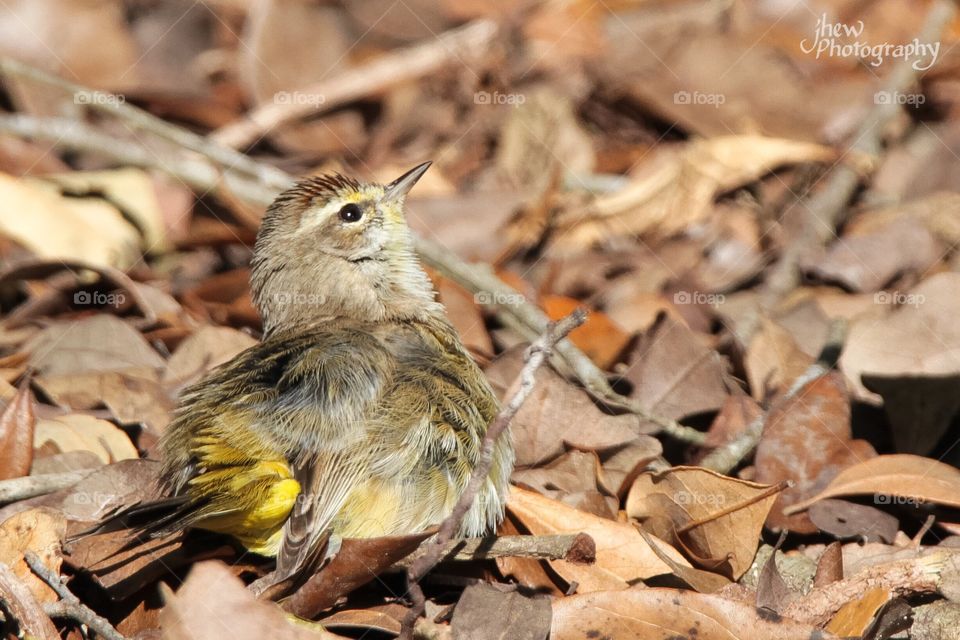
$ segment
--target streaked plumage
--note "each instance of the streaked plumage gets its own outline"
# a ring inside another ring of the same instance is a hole
[[[478,457],[481,440],[498,407],[489,386],[444,315],[413,252],[402,208],[402,197],[423,171],[419,168],[390,185],[363,185],[337,175],[306,180],[280,196],[268,211],[256,244],[252,280],[254,298],[264,318],[265,340],[244,352],[183,393],[178,413],[162,441],[164,485],[169,495],[182,497],[179,507],[149,527],[155,534],[193,527],[228,533],[253,552],[277,557],[277,581],[315,567],[326,551],[329,536],[364,537],[417,532],[439,523],[450,511],[465,486]],[[499,441],[494,466],[463,526],[463,535],[480,535],[494,528],[502,516],[513,455],[508,436]],[[364,214],[358,222],[347,222],[345,204],[354,202]]]

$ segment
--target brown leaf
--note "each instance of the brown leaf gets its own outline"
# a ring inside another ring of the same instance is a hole
[[[741,394],[729,396],[708,430],[705,445],[707,447],[714,448],[719,447],[733,440],[740,434],[757,418],[763,413],[762,409],[750,396]]]
[[[653,640],[695,637],[699,640],[808,640],[815,638],[829,640],[837,637],[815,627],[761,612],[751,605],[714,595],[671,589],[652,588],[586,593],[555,601],[551,640],[577,640],[606,637],[618,640],[637,638]]]
[[[513,640],[547,640],[551,625],[551,600],[546,597],[527,597],[516,591],[505,592],[491,584],[479,583],[467,586],[454,609],[451,625],[453,636],[459,640],[487,640],[495,638],[509,638]]]
[[[437,287],[440,299],[444,306],[447,316],[456,329],[466,347],[482,354],[492,354],[494,351],[491,339],[487,332],[483,317],[477,305],[475,296],[465,289],[447,278],[440,278]]]
[[[881,609],[892,597],[890,590],[882,587],[871,587],[861,597],[844,605],[834,616],[826,626],[825,629],[842,637],[859,637],[863,636]]]
[[[825,586],[843,579],[844,575],[844,567],[842,551],[842,547],[839,542],[835,541],[825,547],[823,552],[817,562],[817,569],[814,577],[813,584],[814,588]]]
[[[617,361],[619,356],[630,340],[630,336],[614,323],[607,315],[597,311],[591,311],[585,323],[571,332],[568,338],[602,369],[608,369]],[[580,301],[562,296],[542,295],[541,300],[545,313],[552,320],[559,320],[584,305]]]
[[[247,334],[228,327],[204,326],[180,343],[169,359],[162,378],[163,385],[172,390],[176,391],[197,381],[207,372],[228,361],[241,352],[258,343],[255,339]]]
[[[842,500],[823,499],[810,506],[808,514],[814,525],[822,531],[840,538],[861,538],[873,542],[892,542],[899,528],[899,522],[896,517],[877,508]]]
[[[139,458],[139,454],[127,434],[108,421],[82,414],[68,414],[54,418],[38,421],[35,432],[34,447],[38,449],[48,444],[53,446],[60,452],[83,450],[94,452],[106,464],[114,461]]]
[[[767,526],[776,529],[785,528],[795,532],[812,533],[817,530],[808,517],[784,516],[783,508],[806,498],[821,488],[842,469],[876,454],[866,441],[851,441],[850,408],[843,379],[838,373],[833,372],[809,382],[793,397],[771,411],[755,456],[756,481],[771,484],[789,480],[794,485],[783,491],[777,499],[767,519]]]
[[[516,463],[518,467],[537,465],[554,458],[563,453],[565,445],[587,451],[603,451],[622,446],[635,440],[640,435],[636,418],[630,415],[612,416],[600,411],[585,392],[568,383],[550,369],[543,367],[537,374],[536,386],[511,423],[511,433],[516,451]]]
[[[609,520],[579,511],[529,491],[512,486],[507,508],[532,534],[539,535],[583,532],[591,536],[596,544],[596,562],[592,565],[577,564],[560,560],[550,562],[551,567],[569,583],[577,582],[579,592],[625,589],[634,581],[672,572],[670,568],[661,561],[632,525]],[[664,542],[657,540],[658,547],[678,564],[688,564],[677,551]]]
[[[936,460],[907,454],[877,456],[842,470],[817,494],[805,500],[796,502],[789,507],[788,513],[799,512],[821,499],[847,495],[864,495],[875,494],[876,504],[888,504],[902,501],[914,504],[930,502],[960,509],[960,470]]]
[[[398,561],[414,552],[433,532],[427,532],[400,536],[389,536],[365,539],[344,539],[340,548],[332,560],[289,597],[282,601],[281,605],[284,610],[300,617],[313,618],[323,610],[334,605],[338,599],[374,579],[380,573]]]
[[[195,565],[176,594],[170,594],[159,618],[164,638],[171,640],[186,638],[197,640],[219,640],[223,638],[234,640],[258,640],[271,637],[281,637],[293,640],[332,640],[343,637],[325,631],[318,625],[310,627],[291,623],[280,609],[270,602],[259,601],[222,562],[208,561]]]
[[[42,580],[33,573],[23,558],[27,552],[34,552],[43,564],[58,575],[61,564],[61,542],[65,534],[65,520],[62,514],[48,508],[35,508],[12,515],[0,524],[0,563],[10,566],[18,578],[25,583],[38,601],[42,603],[55,602],[58,598],[55,592]]]
[[[97,371],[121,371],[133,368],[161,369],[165,364],[163,360],[137,331],[124,321],[109,314],[100,314],[70,323],[56,323],[45,329],[27,344],[27,348],[31,353],[31,364],[41,375],[58,375]]]
[[[610,495],[619,498],[624,497],[636,478],[650,462],[662,455],[663,447],[658,439],[648,436],[641,436],[637,441],[629,444],[611,453],[605,454],[599,469],[598,480],[601,487]]]
[[[783,390],[789,387],[790,383],[805,372],[814,359],[799,348],[788,331],[773,321],[763,317],[759,331],[750,342],[744,362],[752,397],[758,401],[763,401],[770,393]]]
[[[4,408],[0,418],[0,480],[21,477],[29,473],[33,458],[34,429],[36,422],[33,398],[29,388],[29,383],[25,381],[19,389],[16,395]]]
[[[667,317],[661,317],[651,330],[645,334],[630,358],[630,366],[624,376],[635,386],[632,396],[651,412],[669,418],[680,419],[687,416],[720,409],[728,396],[726,383],[727,367],[723,358],[715,351],[701,344],[693,333],[682,324]]]
[[[751,565],[755,556],[763,524],[777,495],[769,486],[728,477],[706,469],[694,467],[675,467],[659,474],[642,474],[634,483],[626,500],[626,510],[628,515],[641,521],[645,529],[662,537],[676,546],[689,549],[696,558],[719,558],[726,560],[724,574],[731,579],[738,579]],[[663,530],[658,526],[647,526],[647,521],[653,518],[670,520],[670,525]],[[670,512],[665,512],[661,507],[665,504],[671,505]]]
[[[515,470],[510,478],[513,483],[527,487],[551,498],[559,498],[561,494],[568,494],[586,491],[596,491],[599,460],[594,452],[570,451],[542,467]]]

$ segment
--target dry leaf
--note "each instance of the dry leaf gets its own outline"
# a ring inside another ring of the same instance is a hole
[[[896,503],[919,504],[930,502],[960,509],[960,470],[936,460],[908,454],[878,456],[841,470],[823,490],[811,497],[790,506],[787,512],[796,513],[825,498],[849,495],[865,495],[874,494],[878,505]]]
[[[88,415],[80,414],[68,414],[59,417],[39,420],[35,428],[34,448],[39,449],[49,444],[55,447],[60,452],[83,450],[93,452],[106,464],[119,460],[139,458],[139,454],[126,434],[111,423]]]
[[[836,636],[812,626],[758,611],[754,606],[714,595],[671,589],[654,588],[586,593],[555,601],[551,640],[577,640],[607,637],[613,640],[641,639],[646,640],[667,640],[675,638],[695,638],[699,640],[772,640],[835,640]]]
[[[630,358],[630,366],[623,376],[635,386],[632,396],[649,411],[662,416],[675,419],[720,409],[728,396],[726,383],[727,369],[725,361],[717,352],[701,344],[695,334],[682,324],[664,316],[645,334]]]
[[[591,311],[583,325],[573,330],[569,335],[569,339],[588,356],[602,369],[610,369],[630,340],[630,336],[621,329],[607,316],[601,312]],[[552,320],[558,320],[568,315],[577,309],[583,307],[582,303],[572,298],[552,295],[542,295],[541,300],[545,313]]]
[[[0,480],[20,477],[28,474],[32,465],[34,433],[36,422],[33,396],[26,381],[14,397],[6,404],[0,417]]]
[[[538,372],[536,386],[511,423],[511,433],[516,451],[516,466],[521,467],[536,465],[552,459],[563,453],[565,445],[581,450],[602,451],[613,449],[634,441],[639,437],[639,428],[635,417],[629,415],[611,416],[602,412],[583,391],[572,386],[551,370],[545,367]]]
[[[626,514],[641,521],[645,529],[681,548],[687,548],[696,558],[725,560],[724,570],[719,571],[731,579],[737,579],[752,565],[760,539],[761,528],[778,494],[769,486],[728,477],[706,469],[694,467],[675,467],[662,473],[654,474],[646,473],[637,478],[630,490],[626,503]],[[666,504],[670,504],[669,512],[661,508]],[[655,522],[669,521],[666,527]],[[703,523],[691,527],[696,522]]]
[[[795,532],[812,533],[818,531],[806,515],[786,517],[782,509],[808,497],[824,486],[840,471],[875,454],[872,447],[865,441],[851,439],[850,406],[842,376],[834,371],[808,383],[792,398],[773,409],[768,417],[755,457],[755,481],[772,484],[787,480],[794,484],[779,495],[768,517],[767,526],[776,529],[785,528]]]
[[[478,582],[466,588],[456,605],[451,622],[452,635],[459,640],[489,640],[495,638],[508,638],[512,640],[546,640],[550,632],[551,622],[551,600],[545,596],[529,597],[515,591],[505,592],[493,585]]]
[[[530,491],[512,486],[507,509],[534,535],[573,533],[586,533],[594,539],[596,546],[596,562],[589,566],[560,560],[550,561],[551,567],[568,583],[576,582],[580,593],[595,591],[625,589],[635,581],[672,572],[670,568],[656,554],[632,525],[609,520],[574,509]],[[678,564],[689,566],[679,553],[663,541],[655,540],[661,551],[669,555]]]
[[[847,603],[839,610],[826,626],[825,629],[842,637],[858,637],[863,636],[872,622],[881,609],[890,599],[892,595],[890,591],[882,587],[874,587],[869,589],[858,599]]]
[[[59,598],[51,588],[33,573],[23,558],[27,552],[34,552],[43,564],[58,575],[61,564],[61,542],[65,534],[65,520],[62,514],[54,510],[46,508],[34,508],[14,514],[0,523],[0,563],[10,566],[14,572],[28,587],[38,601],[42,603],[56,602]]]
[[[257,344],[257,340],[247,334],[228,327],[204,326],[183,341],[169,358],[162,380],[163,385],[173,390],[178,390],[198,381],[209,371],[227,362],[246,349]]]
[[[580,208],[573,208],[556,220],[556,245],[568,249],[584,248],[604,239],[622,235],[651,235],[663,237],[676,234],[703,220],[709,212],[717,195],[748,183],[779,166],[798,163],[830,161],[837,154],[832,149],[811,143],[758,136],[745,135],[741,136],[722,136],[705,140],[697,140],[680,147],[663,145],[656,148],[651,158],[644,162],[626,187],[618,192],[596,198],[586,213]]]
[[[771,393],[789,388],[790,383],[805,372],[814,359],[799,348],[789,332],[773,321],[763,317],[759,330],[750,343],[744,362],[752,397],[758,401],[763,401]]]

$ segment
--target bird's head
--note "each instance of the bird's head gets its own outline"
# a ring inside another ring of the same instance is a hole
[[[346,317],[371,321],[411,319],[440,312],[431,283],[419,265],[404,214],[404,197],[430,166],[429,162],[417,166],[389,184],[361,183],[337,174],[308,178],[279,195],[266,212],[255,244],[251,281],[254,302],[261,313],[265,333],[327,319]]]

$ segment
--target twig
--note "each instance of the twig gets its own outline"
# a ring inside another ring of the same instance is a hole
[[[119,99],[98,99],[112,96],[70,82],[41,70],[8,57],[0,57],[0,72],[57,87],[71,94],[76,102],[77,96],[86,95],[96,99],[84,100],[84,105],[92,109],[118,116],[140,131],[151,133],[178,146],[195,152],[226,168],[248,174],[252,178],[267,184],[280,185],[288,182],[285,172],[216,144],[184,128],[166,122]]]
[[[412,640],[413,627],[425,608],[425,598],[418,581],[441,560],[445,547],[453,538],[459,530],[464,517],[472,505],[480,488],[486,481],[493,463],[493,453],[497,439],[507,428],[513,418],[534,389],[536,373],[557,343],[575,328],[583,324],[586,318],[585,310],[579,309],[556,323],[551,323],[544,334],[530,345],[526,354],[526,362],[519,376],[519,387],[491,424],[483,438],[479,460],[464,491],[450,514],[441,524],[435,538],[424,545],[424,553],[412,563],[407,572],[407,585],[413,604],[404,619],[399,640]]]
[[[350,101],[383,92],[397,85],[432,73],[454,62],[474,59],[488,47],[497,31],[496,23],[488,20],[477,20],[423,43],[388,53],[370,62],[295,92],[297,99],[275,100],[249,113],[241,120],[227,125],[210,135],[214,142],[233,148],[245,147],[282,124],[337,107]]]
[[[94,471],[91,469],[83,469],[74,471],[23,477],[0,481],[0,504],[4,504],[51,493],[72,486]]]
[[[0,604],[7,613],[19,626],[20,637],[31,638],[38,640],[59,640],[60,636],[52,622],[30,590],[6,564],[0,563]]]
[[[34,573],[45,582],[60,596],[61,601],[45,606],[46,613],[53,617],[68,618],[85,625],[106,640],[126,640],[126,638],[115,629],[108,620],[100,616],[80,601],[67,587],[61,580],[59,576],[42,563],[38,556],[32,552],[27,552],[24,557],[26,562]]]
[[[774,308],[800,284],[799,261],[832,238],[849,210],[848,205],[865,177],[848,163],[839,162],[832,170],[824,185],[801,205],[806,209],[805,223],[800,237],[784,249],[782,256],[774,267],[761,290],[757,312],[745,321],[740,336],[746,345],[760,326],[760,315]],[[848,148],[848,155],[880,156],[883,145],[883,135],[889,124],[901,113],[901,107],[897,100],[878,101],[853,136],[853,141]],[[935,41],[949,24],[955,11],[954,3],[941,0],[933,6],[916,38],[921,42]],[[918,72],[913,66],[914,60],[905,58],[894,65],[880,91],[892,96],[904,93],[916,84]]]
[[[766,411],[753,420],[741,434],[731,441],[713,450],[701,460],[700,466],[722,473],[728,473],[753,451],[760,439],[769,416],[778,408],[795,398],[807,384],[825,375],[836,365],[846,337],[847,323],[841,318],[831,324],[830,335],[817,361],[810,365],[806,371],[794,380],[789,389]]]
[[[485,560],[506,557],[520,557],[553,560],[564,560],[577,563],[592,563],[595,559],[595,543],[589,535],[582,533],[577,534],[547,535],[512,535],[495,537],[454,540],[447,543],[441,553],[440,562],[459,562]],[[420,556],[411,556],[397,563],[395,567],[409,567]]]
[[[192,142],[187,148],[201,154],[164,158],[136,143],[104,134],[84,122],[55,118],[39,118],[22,115],[0,115],[0,131],[30,139],[47,140],[59,147],[102,154],[127,165],[159,169],[201,192],[229,189],[240,199],[260,207],[267,207],[279,192],[294,181],[294,177],[277,169],[258,179],[237,170],[246,162],[256,162],[238,151],[217,146],[200,139],[203,144]],[[651,412],[636,401],[616,393],[601,370],[581,351],[566,339],[555,347],[560,358],[550,361],[561,371],[576,378],[594,398],[611,406],[631,413],[658,426],[663,433],[686,443],[702,445],[705,437],[702,432]],[[455,254],[436,243],[421,237],[414,237],[418,252],[427,264],[474,293],[485,291],[501,294],[491,298],[502,300],[521,300],[520,294],[504,283],[487,266],[467,264]],[[496,306],[498,318],[531,341],[545,331],[549,320],[541,310],[527,302]],[[134,106],[115,100],[96,100],[98,108],[123,119],[130,119],[141,129],[173,142],[174,138],[169,129],[174,126]],[[226,166],[218,166],[217,159],[227,162]]]

